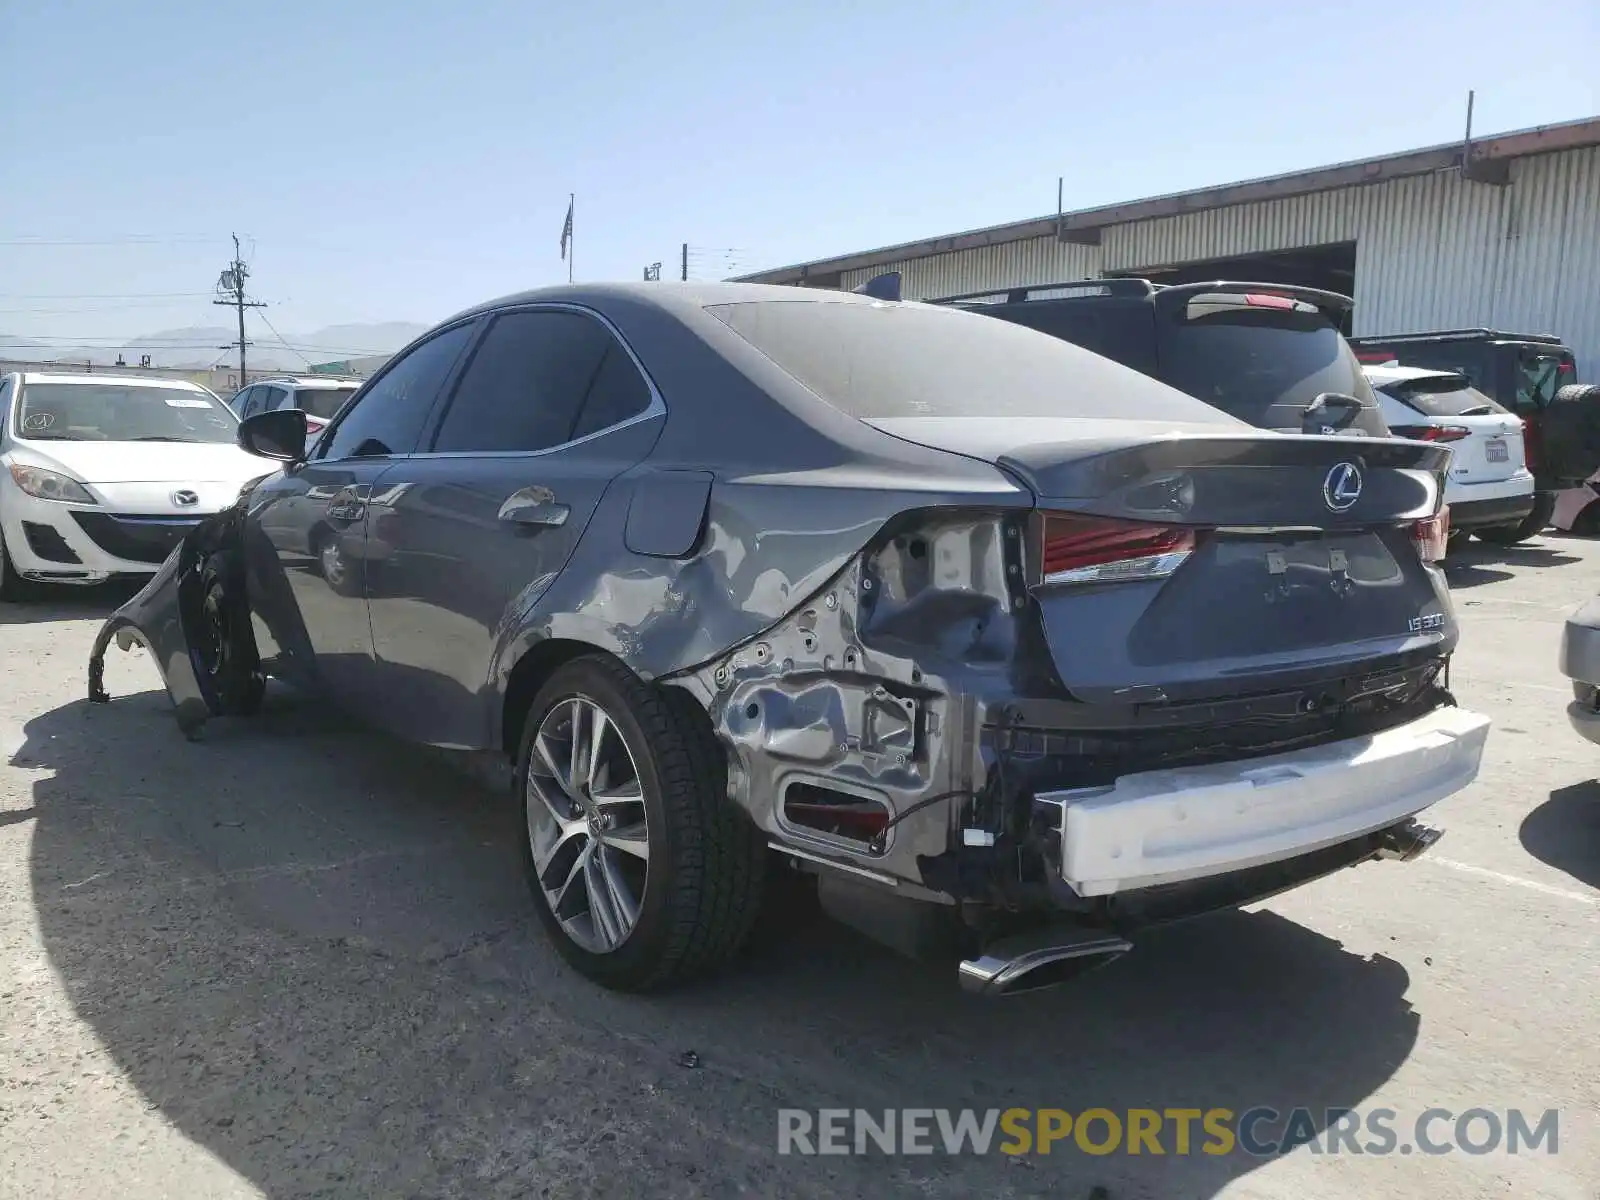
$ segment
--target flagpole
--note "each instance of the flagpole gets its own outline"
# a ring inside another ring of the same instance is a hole
[[[575,193],[570,193],[569,198],[569,218],[572,222],[568,249],[569,284],[573,283],[573,266],[575,258]]]

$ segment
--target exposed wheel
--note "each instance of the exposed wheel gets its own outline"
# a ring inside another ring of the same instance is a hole
[[[31,581],[25,580],[17,573],[6,549],[3,530],[0,530],[0,601],[11,602],[19,602],[33,598],[36,594],[35,588]]]
[[[646,684],[615,660],[596,655],[579,658],[559,668],[535,698],[523,728],[517,777],[524,818],[524,862],[537,913],[564,958],[587,977],[617,990],[648,991],[716,968],[740,948],[760,907],[766,852],[753,824],[726,796],[726,768],[721,749],[686,695]]]
[[[202,568],[198,627],[190,644],[196,672],[220,706],[219,715],[253,716],[260,709],[266,686],[249,623],[248,612],[239,593],[244,583],[233,552],[224,551],[208,556]]]
[[[1483,542],[1494,545],[1507,546],[1521,542],[1541,532],[1548,526],[1554,509],[1555,497],[1553,493],[1540,492],[1536,495],[1534,508],[1525,519],[1514,525],[1492,526],[1474,530],[1474,534]]]

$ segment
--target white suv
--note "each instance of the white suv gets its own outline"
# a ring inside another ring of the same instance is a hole
[[[1452,538],[1458,542],[1469,533],[1516,528],[1534,508],[1534,479],[1526,464],[1523,421],[1476,388],[1460,373],[1434,369],[1386,365],[1364,368],[1392,436],[1447,444],[1452,451],[1445,494]]]
[[[260,412],[283,408],[298,408],[306,412],[308,433],[315,438],[360,385],[361,381],[341,378],[311,376],[307,377],[285,377],[258,381],[240,390],[226,403],[241,421]]]

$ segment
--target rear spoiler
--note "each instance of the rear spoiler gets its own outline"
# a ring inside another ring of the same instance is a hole
[[[881,274],[870,279],[851,291],[878,300],[899,302],[902,298],[902,277],[899,271]]]

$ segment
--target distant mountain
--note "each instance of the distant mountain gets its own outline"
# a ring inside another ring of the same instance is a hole
[[[0,333],[0,358],[34,361],[54,360],[112,365],[120,358],[128,365],[137,365],[146,354],[154,367],[200,368],[238,353],[224,348],[238,336],[236,330],[225,326],[199,326],[164,330],[137,337],[120,346],[69,346]],[[287,346],[258,328],[249,328],[248,360],[252,368],[287,371],[303,370],[310,364],[392,353],[426,330],[424,324],[397,322],[334,325],[303,334],[285,332]]]

